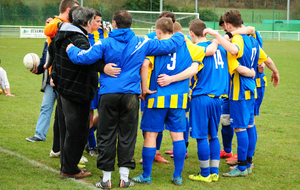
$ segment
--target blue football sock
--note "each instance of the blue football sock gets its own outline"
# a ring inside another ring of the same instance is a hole
[[[159,132],[156,139],[156,150],[160,150],[161,145],[163,136],[163,132]]]
[[[248,137],[249,141],[248,151],[247,153],[247,157],[251,158],[253,157],[256,145],[256,132],[255,134],[256,128],[255,130],[256,126],[254,125],[253,127],[249,128],[247,128]],[[247,167],[251,167],[251,164],[253,163],[247,163]]]
[[[232,149],[232,141],[234,133],[234,129],[229,125],[222,125],[222,127],[221,131],[223,143],[224,151],[227,153],[231,153]]]
[[[187,143],[189,142],[189,126],[188,117],[186,117],[186,131],[182,134],[184,134],[184,138],[186,144]]]
[[[96,143],[94,131],[94,127],[91,127],[89,130],[88,140],[88,144],[90,148],[90,150],[91,150],[96,147]]]
[[[238,168],[240,171],[244,171],[247,167],[247,152],[249,144],[247,131],[246,130],[244,131],[236,132],[237,140],[237,144],[238,164]]]
[[[219,174],[219,170],[220,154],[220,143],[218,138],[217,137],[209,140],[210,154],[211,165],[210,166],[210,174],[215,174],[213,173]]]
[[[181,141],[173,141],[173,147],[174,163],[175,169],[173,175],[174,179],[176,177],[181,177],[181,172],[182,172],[185,159],[185,155],[186,151],[185,141],[183,140],[179,140]]]
[[[204,177],[208,177],[206,176],[210,175],[209,163],[210,151],[209,145],[207,139],[197,139],[198,158],[199,160],[201,172],[201,175]],[[218,154],[220,155],[220,151]]]
[[[147,147],[143,147],[142,155],[143,163],[143,177],[145,178],[149,176],[151,176],[152,167],[153,161],[156,153],[156,149],[154,146],[153,148]]]

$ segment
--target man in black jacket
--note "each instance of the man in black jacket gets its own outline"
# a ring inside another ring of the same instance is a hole
[[[91,173],[84,170],[80,170],[77,165],[82,155],[87,139],[89,127],[89,119],[90,105],[91,101],[94,97],[97,87],[97,72],[91,69],[95,65],[87,66],[74,65],[68,57],[66,50],[67,45],[71,43],[82,49],[89,49],[90,44],[86,36],[89,31],[90,31],[94,16],[92,11],[79,7],[73,13],[73,24],[65,23],[63,24],[53,40],[49,47],[49,54],[54,58],[52,71],[51,75],[56,89],[58,93],[57,101],[59,126],[60,130],[61,153],[60,157],[61,163],[61,178],[67,178],[69,177],[78,179],[91,176]]]

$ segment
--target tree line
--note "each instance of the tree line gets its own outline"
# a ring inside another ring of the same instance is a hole
[[[61,0],[54,0],[50,1],[46,0],[33,1],[15,0],[0,0],[0,25],[44,25],[46,18],[59,14],[58,8]],[[160,7],[160,0],[88,0],[84,0],[84,6],[97,9],[103,14],[103,20],[111,21],[112,16],[115,11],[121,9],[132,10],[159,11]],[[242,9],[265,9],[273,9],[273,2],[275,2],[275,9],[286,9],[287,5],[287,0],[216,0],[216,7],[219,8]],[[175,12],[195,12],[195,0],[164,0],[163,9]],[[202,20],[207,21],[213,21],[213,17],[218,17],[221,15],[214,15],[214,1],[210,0],[202,0],[198,2],[198,11]],[[291,13],[297,15],[293,17],[300,20],[300,0],[290,0]]]

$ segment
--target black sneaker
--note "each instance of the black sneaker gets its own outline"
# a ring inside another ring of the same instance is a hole
[[[99,182],[95,183],[95,185],[97,188],[106,189],[111,189],[112,187],[112,185],[111,180],[109,180],[105,182],[104,182],[102,178]]]
[[[35,136],[33,137],[29,137],[25,139],[29,142],[32,142],[45,141]]]
[[[125,180],[120,180],[119,185],[120,188],[126,188],[134,186],[134,182],[133,181],[128,179],[128,182],[123,181]]]

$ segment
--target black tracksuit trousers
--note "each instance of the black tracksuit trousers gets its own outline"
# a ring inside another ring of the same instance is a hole
[[[97,161],[97,167],[102,170],[107,171],[115,171],[115,158],[117,152],[118,158],[118,167],[125,167],[133,169],[135,168],[135,162],[133,158],[137,134],[139,102],[137,94],[123,94],[107,94],[101,95],[99,103],[99,115],[97,133],[97,144],[99,155]]]

